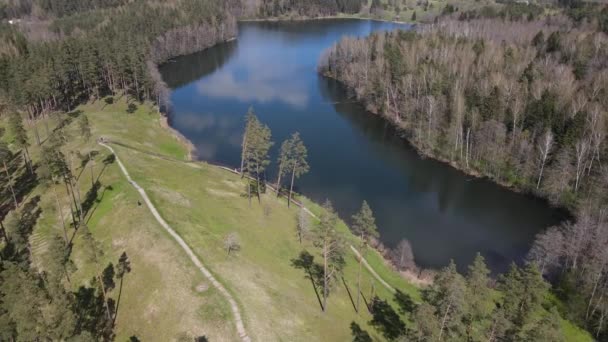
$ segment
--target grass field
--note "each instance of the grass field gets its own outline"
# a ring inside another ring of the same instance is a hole
[[[93,138],[85,143],[78,135],[76,114],[66,129],[72,138],[64,150],[79,177],[80,196],[84,199],[91,188],[91,171],[88,164],[82,167],[80,157],[68,151],[76,151],[85,156],[90,150],[95,153],[93,175],[101,184],[97,197],[86,216],[88,226],[105,251],[103,266],[110,262],[116,263],[120,254],[125,250],[132,262],[133,272],[126,276],[117,321],[117,340],[124,340],[133,335],[145,341],[164,341],[206,336],[213,341],[237,341],[229,305],[204,279],[181,250],[155,221],[146,207],[138,204],[139,196],[121,173],[116,163],[103,164],[109,153],[93,141],[102,136],[133,147],[113,146],[135,181],[144,187],[161,214],[186,241],[199,257],[236,298],[244,315],[246,328],[253,340],[350,340],[350,323],[354,320],[377,339],[382,337],[366,323],[372,318],[367,311],[356,314],[348,290],[355,295],[357,265],[353,254],[349,252],[344,277],[330,293],[327,313],[322,313],[312,285],[303,270],[292,267],[292,262],[304,248],[321,260],[309,240],[302,245],[296,240],[295,225],[296,207],[288,209],[285,201],[270,195],[263,196],[261,204],[254,200],[251,209],[243,195],[244,183],[238,176],[206,164],[178,162],[157,157],[140,151],[162,154],[185,162],[186,148],[160,124],[160,116],[148,106],[140,106],[137,112],[127,115],[124,100],[111,105],[99,102],[80,107],[77,112],[86,113],[91,123]],[[31,243],[36,265],[44,269],[47,241],[52,235],[63,235],[59,212],[53,194],[58,193],[64,217],[69,217],[69,201],[62,186],[41,186],[29,196],[42,195],[43,214],[31,238]],[[368,259],[378,273],[390,284],[417,299],[418,290],[389,269],[375,252],[368,252]],[[71,277],[74,285],[85,283],[94,276],[96,266],[86,262],[82,252],[80,234],[75,234],[72,258],[78,269]],[[362,291],[368,301],[373,293],[390,301],[396,309],[392,293],[363,271]],[[224,235],[235,231],[239,236],[242,248],[239,252],[226,255],[223,244]],[[57,118],[37,124],[42,140],[46,137],[46,123],[52,129],[58,122]],[[39,148],[32,147],[33,159],[38,160]],[[352,242],[345,225],[339,227]],[[110,295],[115,298],[118,292],[114,291]],[[68,228],[70,236],[74,229]]]
[[[318,251],[308,240],[300,246],[295,233],[297,207],[287,208],[286,201],[269,194],[262,196],[261,204],[253,200],[251,208],[243,195],[245,187],[239,176],[204,163],[186,162],[186,148],[160,124],[160,115],[144,104],[134,114],[127,114],[125,100],[108,105],[101,101],[78,108],[90,119],[94,138],[85,143],[78,137],[77,122],[72,122],[67,129],[73,137],[65,148],[85,154],[90,150],[97,151],[92,175],[100,180],[101,187],[87,216],[88,225],[105,250],[104,261],[116,263],[120,254],[125,250],[131,259],[133,271],[126,276],[117,322],[117,342],[134,335],[144,341],[192,340],[193,336],[206,336],[212,341],[237,341],[231,311],[224,298],[204,279],[179,247],[158,224],[145,206],[139,204],[140,196],[125,179],[115,163],[103,163],[109,152],[95,143],[95,139],[102,136],[125,145],[112,144],[117,154],[135,181],[144,188],[164,218],[183,238],[203,262],[236,299],[243,314],[248,334],[256,341],[302,341],[306,340],[343,341],[352,340],[349,325],[355,321],[376,340],[382,340],[382,336],[368,324],[372,316],[364,309],[356,314],[353,304],[356,287],[357,261],[348,250],[344,277],[331,292],[326,313],[322,313],[312,285],[303,270],[295,268],[292,263],[302,250],[308,250],[320,262]],[[69,206],[64,189],[39,186],[32,195],[41,194],[43,213],[31,239],[36,264],[44,268],[46,242],[53,234],[62,234],[60,217],[53,194],[56,190],[62,200],[62,210],[67,218]],[[416,301],[420,300],[419,290],[389,268],[376,252],[368,252],[366,256],[369,263],[384,280]],[[86,262],[81,252],[80,236],[76,234],[73,258],[78,269],[72,276],[72,284],[80,284],[94,276],[95,266]],[[374,294],[389,301],[395,309],[399,308],[393,293],[385,288],[364,269],[362,291],[367,301]],[[75,167],[82,198],[92,187],[89,165]],[[241,251],[228,255],[224,248],[224,236],[234,232],[240,237]],[[564,330],[572,341],[591,340],[586,334],[564,320]],[[348,241],[355,242],[346,226],[341,222],[339,227]],[[318,214],[321,210],[319,206],[304,199],[306,206]],[[44,139],[44,124],[38,123],[39,129]],[[80,165],[80,160],[73,156],[74,165]],[[38,151],[33,147],[34,160]]]

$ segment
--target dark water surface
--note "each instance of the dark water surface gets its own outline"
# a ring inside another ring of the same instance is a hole
[[[478,251],[483,254],[494,271],[503,271],[512,260],[521,261],[537,232],[560,221],[561,215],[542,201],[510,192],[488,181],[475,179],[439,162],[420,158],[386,121],[370,114],[350,99],[342,86],[317,74],[316,67],[322,51],[345,35],[363,36],[375,31],[409,27],[389,23],[353,20],[323,20],[292,23],[241,23],[238,40],[220,45],[203,52],[179,58],[161,67],[164,79],[173,90],[172,99],[173,106],[172,125],[196,145],[199,158],[236,167],[240,162],[240,146],[245,114],[249,106],[253,106],[259,118],[271,128],[275,144],[273,159],[281,142],[293,132],[299,131],[308,148],[311,171],[297,182],[297,190],[316,201],[331,199],[342,218],[349,218],[366,199],[375,213],[383,242],[390,248],[406,237],[412,244],[417,264],[426,267],[442,267],[453,258],[461,269],[470,262]],[[272,164],[271,176],[277,166]]]

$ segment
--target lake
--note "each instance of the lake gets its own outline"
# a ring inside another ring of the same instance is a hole
[[[377,30],[410,29],[407,25],[373,21],[337,19],[299,22],[240,22],[238,39],[192,55],[181,57],[162,66],[161,74],[172,90],[171,125],[194,143],[199,159],[236,167],[240,166],[240,147],[245,114],[251,105],[260,119],[271,128],[275,145],[271,153],[274,161],[281,142],[294,132],[299,131],[308,149],[310,172],[296,182],[297,191],[320,203],[329,198],[342,218],[348,220],[366,199],[375,213],[383,244],[393,248],[402,239],[410,240],[418,266],[436,268],[444,266],[453,258],[462,271],[479,251],[485,256],[491,269],[496,272],[504,271],[512,261],[522,261],[537,233],[561,220],[563,216],[544,201],[510,191],[483,179],[476,179],[434,160],[421,158],[387,121],[366,111],[351,99],[342,85],[317,74],[316,67],[322,51],[344,36],[365,36]],[[277,166],[274,162],[267,174],[273,181]]]

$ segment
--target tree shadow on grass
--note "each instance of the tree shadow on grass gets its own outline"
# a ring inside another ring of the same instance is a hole
[[[357,311],[357,308],[352,296],[350,289],[347,284],[344,277],[342,276],[341,278],[344,286],[346,290],[352,305],[353,305],[354,310]]]
[[[394,340],[405,334],[406,330],[405,324],[397,313],[388,303],[388,302],[377,297],[373,297],[371,304],[372,319],[369,324],[374,327],[388,340]]]
[[[405,314],[412,314],[415,310],[417,306],[417,305],[413,300],[409,294],[404,293],[397,289],[394,298],[395,301],[399,307],[399,309],[400,313]]]
[[[99,202],[98,198],[98,194],[100,187],[101,189],[101,184],[98,180],[93,186],[87,193],[85,196],[85,199],[82,204],[82,208],[84,217],[86,217],[88,213],[93,206],[94,204]]]
[[[103,166],[100,172],[97,177],[96,181],[99,181],[101,178],[105,170],[109,165],[113,164],[116,160],[116,156],[112,153],[103,159],[102,164],[103,162]]]
[[[92,150],[84,155],[81,160],[81,166],[80,164],[81,169],[77,177],[78,181],[84,172],[89,162],[93,161],[96,156],[99,155],[100,152],[96,150]]]
[[[95,204],[86,220],[86,224],[88,224],[94,213],[99,206],[99,205],[102,201],[105,195],[106,191],[112,191],[113,189],[114,188],[110,185],[104,187],[100,197],[95,199]],[[88,211],[85,212],[88,214]],[[96,184],[98,183],[100,182],[96,182]],[[86,218],[86,213],[85,216]]]
[[[353,321],[350,325],[351,333],[353,338],[353,342],[372,342],[372,339],[368,332],[362,329],[358,324]]]
[[[307,273],[305,277],[310,280],[314,290],[316,297],[321,308],[321,310],[325,310],[324,309],[319,292],[322,286],[323,274],[323,267],[320,265],[314,262],[314,256],[305,250],[300,253],[298,257],[291,260],[293,268],[302,269]]]
[[[94,285],[90,287],[81,286],[74,294],[75,301],[74,305],[74,309],[77,315],[76,332],[89,331],[97,340],[111,340],[113,336],[113,332],[111,328],[111,321],[108,317],[104,302],[104,298],[102,293],[98,286]],[[113,299],[108,298],[108,306],[112,313],[114,306]],[[90,282],[95,285],[98,281],[94,279]]]

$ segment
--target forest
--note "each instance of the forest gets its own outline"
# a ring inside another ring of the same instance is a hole
[[[120,91],[128,93],[138,100],[151,99],[164,106],[166,89],[156,69],[156,65],[172,57],[200,50],[236,36],[236,23],[233,17],[225,13],[222,2],[185,0],[177,2],[178,6],[154,6],[146,2],[135,2],[113,9],[94,9],[83,14],[67,15],[53,20],[50,25],[43,22],[30,23],[24,19],[21,30],[5,24],[0,28],[4,42],[0,59],[0,97],[6,105],[26,109],[30,117],[43,116],[56,109],[70,110],[77,104],[108,94],[114,94]],[[63,8],[60,1],[53,1],[48,13],[54,13],[54,8]],[[92,4],[93,8],[104,7]]]
[[[555,204],[569,208],[576,215],[576,223],[566,222],[539,235],[530,253],[530,261],[538,264],[541,272],[556,285],[556,292],[566,303],[564,314],[602,337],[606,332],[608,278],[605,246],[608,236],[607,218],[608,170],[604,165],[608,150],[605,140],[608,129],[608,38],[597,20],[576,22],[565,16],[555,16],[534,20],[523,19],[515,22],[489,18],[460,18],[456,14],[435,24],[413,31],[378,34],[365,39],[346,38],[328,50],[320,61],[320,72],[345,84],[368,109],[394,123],[421,154],[442,160],[469,173],[484,176],[517,190],[545,197]]]
[[[297,15],[301,16],[314,17],[335,15],[339,13],[344,13],[351,14],[360,12],[363,5],[368,3],[364,0],[315,0],[311,1],[291,0],[262,0],[262,3],[259,5],[258,12],[261,17],[278,17],[284,15]]]

